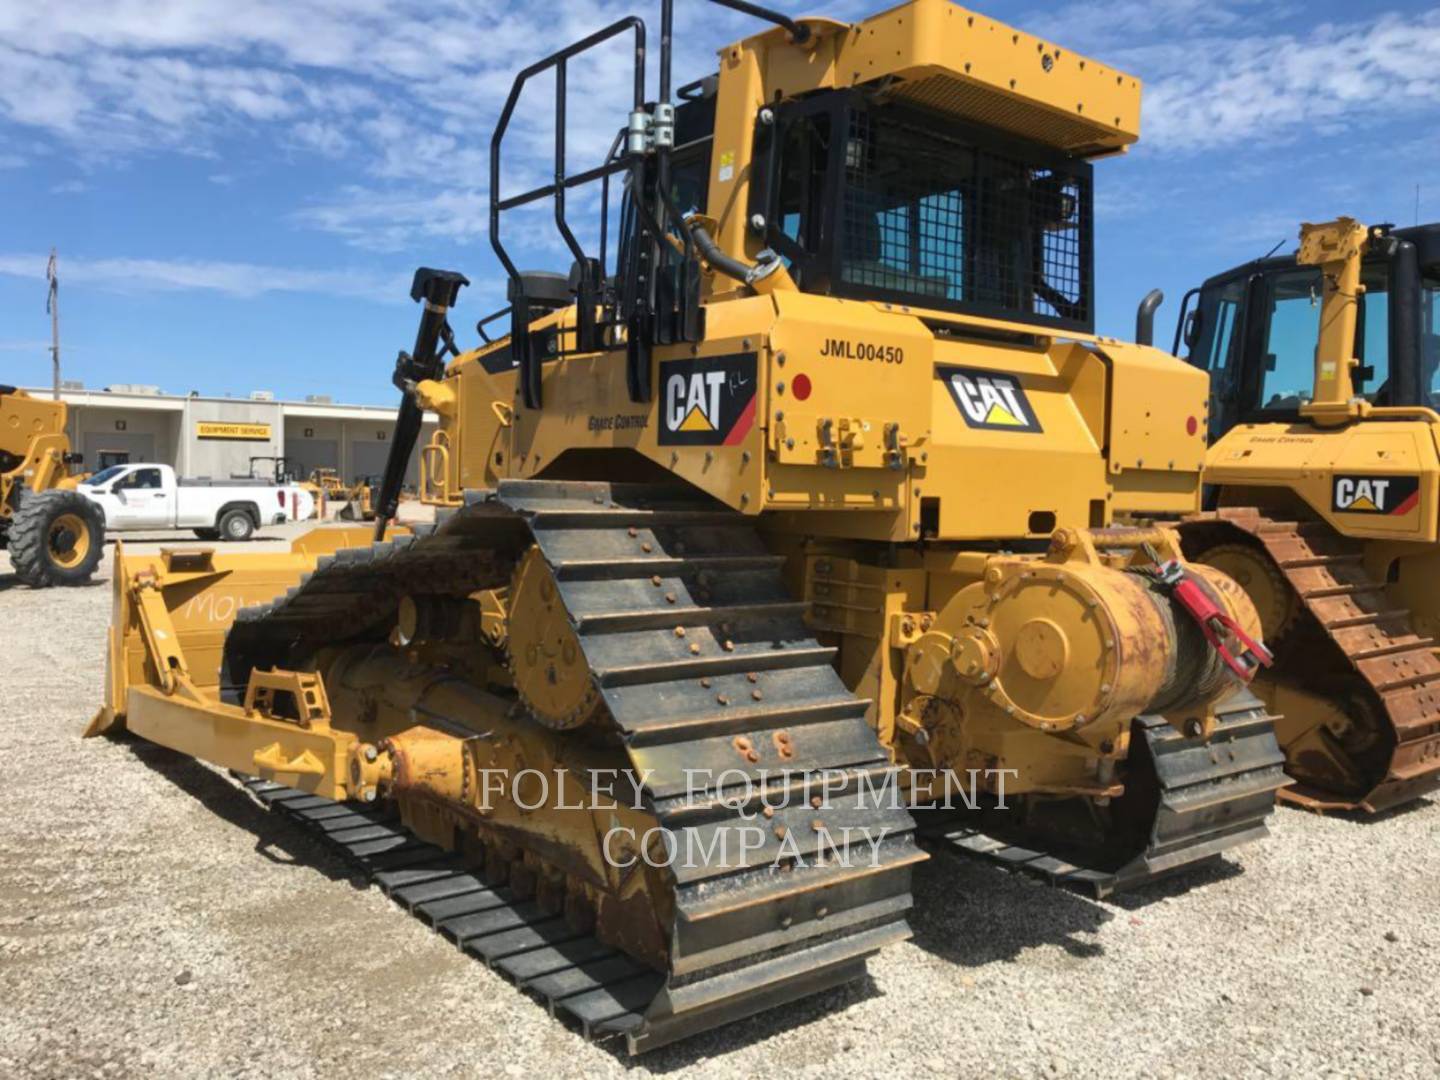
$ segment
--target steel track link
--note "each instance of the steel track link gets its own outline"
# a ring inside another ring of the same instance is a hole
[[[1272,719],[1252,693],[1240,691],[1220,707],[1217,730],[1208,741],[1184,736],[1160,716],[1137,717],[1132,736],[1132,774],[1148,802],[1144,847],[1137,850],[1078,851],[1073,845],[1050,848],[1044,836],[1026,834],[997,809],[920,811],[918,833],[927,846],[974,856],[1100,897],[1138,887],[1212,859],[1226,851],[1268,836],[1266,820],[1274,808],[1277,790],[1285,786],[1284,757],[1275,739]],[[1136,798],[1127,812],[1135,812]]]
[[[1372,788],[1358,798],[1348,799],[1327,790],[1297,781],[1280,794],[1283,800],[1314,810],[1362,810],[1373,813],[1440,789],[1440,663],[1433,640],[1416,633],[1408,610],[1389,606],[1384,583],[1371,578],[1364,565],[1364,542],[1342,536],[1322,521],[1277,521],[1252,508],[1220,510],[1192,517],[1186,522],[1227,524],[1261,546],[1295,591],[1315,625],[1348,659],[1356,688],[1389,724],[1394,743],[1381,775],[1371,777]]]
[[[495,492],[474,492],[430,531],[323,559],[300,585],[270,604],[241,613],[226,647],[227,681],[239,686],[252,666],[293,666],[318,646],[372,636],[393,624],[398,598],[407,593],[462,596],[508,579],[508,568],[530,542],[537,545],[551,568],[608,711],[656,818],[676,836],[679,850],[713,854],[672,868],[676,915],[670,934],[670,969],[656,990],[636,974],[624,1021],[580,1019],[588,1034],[623,1033],[636,1053],[861,976],[867,956],[909,935],[910,868],[925,857],[915,844],[910,814],[877,792],[895,773],[864,716],[867,704],[847,691],[832,665],[834,651],[816,643],[780,576],[780,563],[740,515],[692,493],[637,485],[507,481]],[[755,796],[785,772],[793,781],[763,814]],[[822,774],[833,786],[804,785],[798,778]]]

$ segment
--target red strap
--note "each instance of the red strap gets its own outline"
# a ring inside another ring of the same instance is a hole
[[[1269,667],[1273,662],[1273,656],[1265,646],[1248,636],[1235,620],[1220,608],[1200,586],[1194,578],[1187,574],[1172,584],[1172,596],[1198,624],[1210,645],[1217,651],[1223,661],[1243,682],[1248,684],[1261,667]],[[1238,654],[1232,651],[1233,642],[1240,646]]]

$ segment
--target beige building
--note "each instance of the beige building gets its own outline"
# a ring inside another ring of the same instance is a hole
[[[91,391],[72,383],[63,386],[61,397],[69,406],[68,434],[73,448],[83,454],[85,467],[93,472],[112,464],[147,461],[172,465],[182,477],[229,477],[251,475],[253,458],[285,457],[290,470],[303,480],[314,468],[334,468],[345,482],[383,473],[394,425],[395,408],[336,404],[319,396],[300,401],[281,401],[261,390],[241,398],[168,395],[155,387],[118,385]],[[420,445],[429,440],[437,418],[427,413]],[[410,462],[408,484],[418,483],[418,449]],[[252,468],[269,476],[275,465],[257,461]],[[30,389],[35,396],[50,397],[49,388]]]

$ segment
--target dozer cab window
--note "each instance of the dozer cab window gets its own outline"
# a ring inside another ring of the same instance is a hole
[[[1318,344],[1320,277],[1317,269],[1308,268],[1275,275],[1262,383],[1258,406],[1262,412],[1292,412],[1310,400],[1314,381],[1315,352]],[[1361,363],[1355,374],[1356,391],[1374,404],[1381,398],[1389,376],[1388,281],[1382,267],[1366,268],[1362,279],[1366,287],[1361,302],[1360,330],[1357,336],[1357,354]]]
[[[1093,327],[1091,166],[959,124],[951,118],[904,105],[876,102],[857,93],[836,92],[781,107],[772,196],[766,209],[767,240],[787,261],[802,290],[1086,330]]]
[[[1317,268],[1292,266],[1233,277],[1207,285],[1201,295],[1196,317],[1197,333],[1188,361],[1210,372],[1212,399],[1209,436],[1216,439],[1237,422],[1283,421],[1297,418],[1300,407],[1312,399],[1320,318],[1320,273]],[[1355,391],[1373,404],[1440,404],[1440,376],[1437,367],[1437,282],[1427,278],[1422,282],[1420,344],[1422,401],[1395,400],[1415,393],[1397,395],[1391,369],[1391,342],[1397,329],[1391,325],[1390,282],[1385,264],[1366,264],[1355,352],[1360,364],[1354,375]]]
[[[1427,396],[1426,404],[1433,408],[1440,408],[1440,277],[1425,276],[1422,280],[1422,291],[1419,311],[1421,320],[1420,345],[1421,385]]]

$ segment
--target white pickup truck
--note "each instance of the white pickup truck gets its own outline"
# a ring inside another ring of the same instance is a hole
[[[305,520],[315,515],[315,500],[311,493],[294,484],[277,484],[261,480],[178,479],[171,466],[147,463],[116,465],[103,470],[77,486],[79,491],[103,509],[107,531],[131,531],[143,529],[191,529],[199,539],[246,540],[262,525]]]

